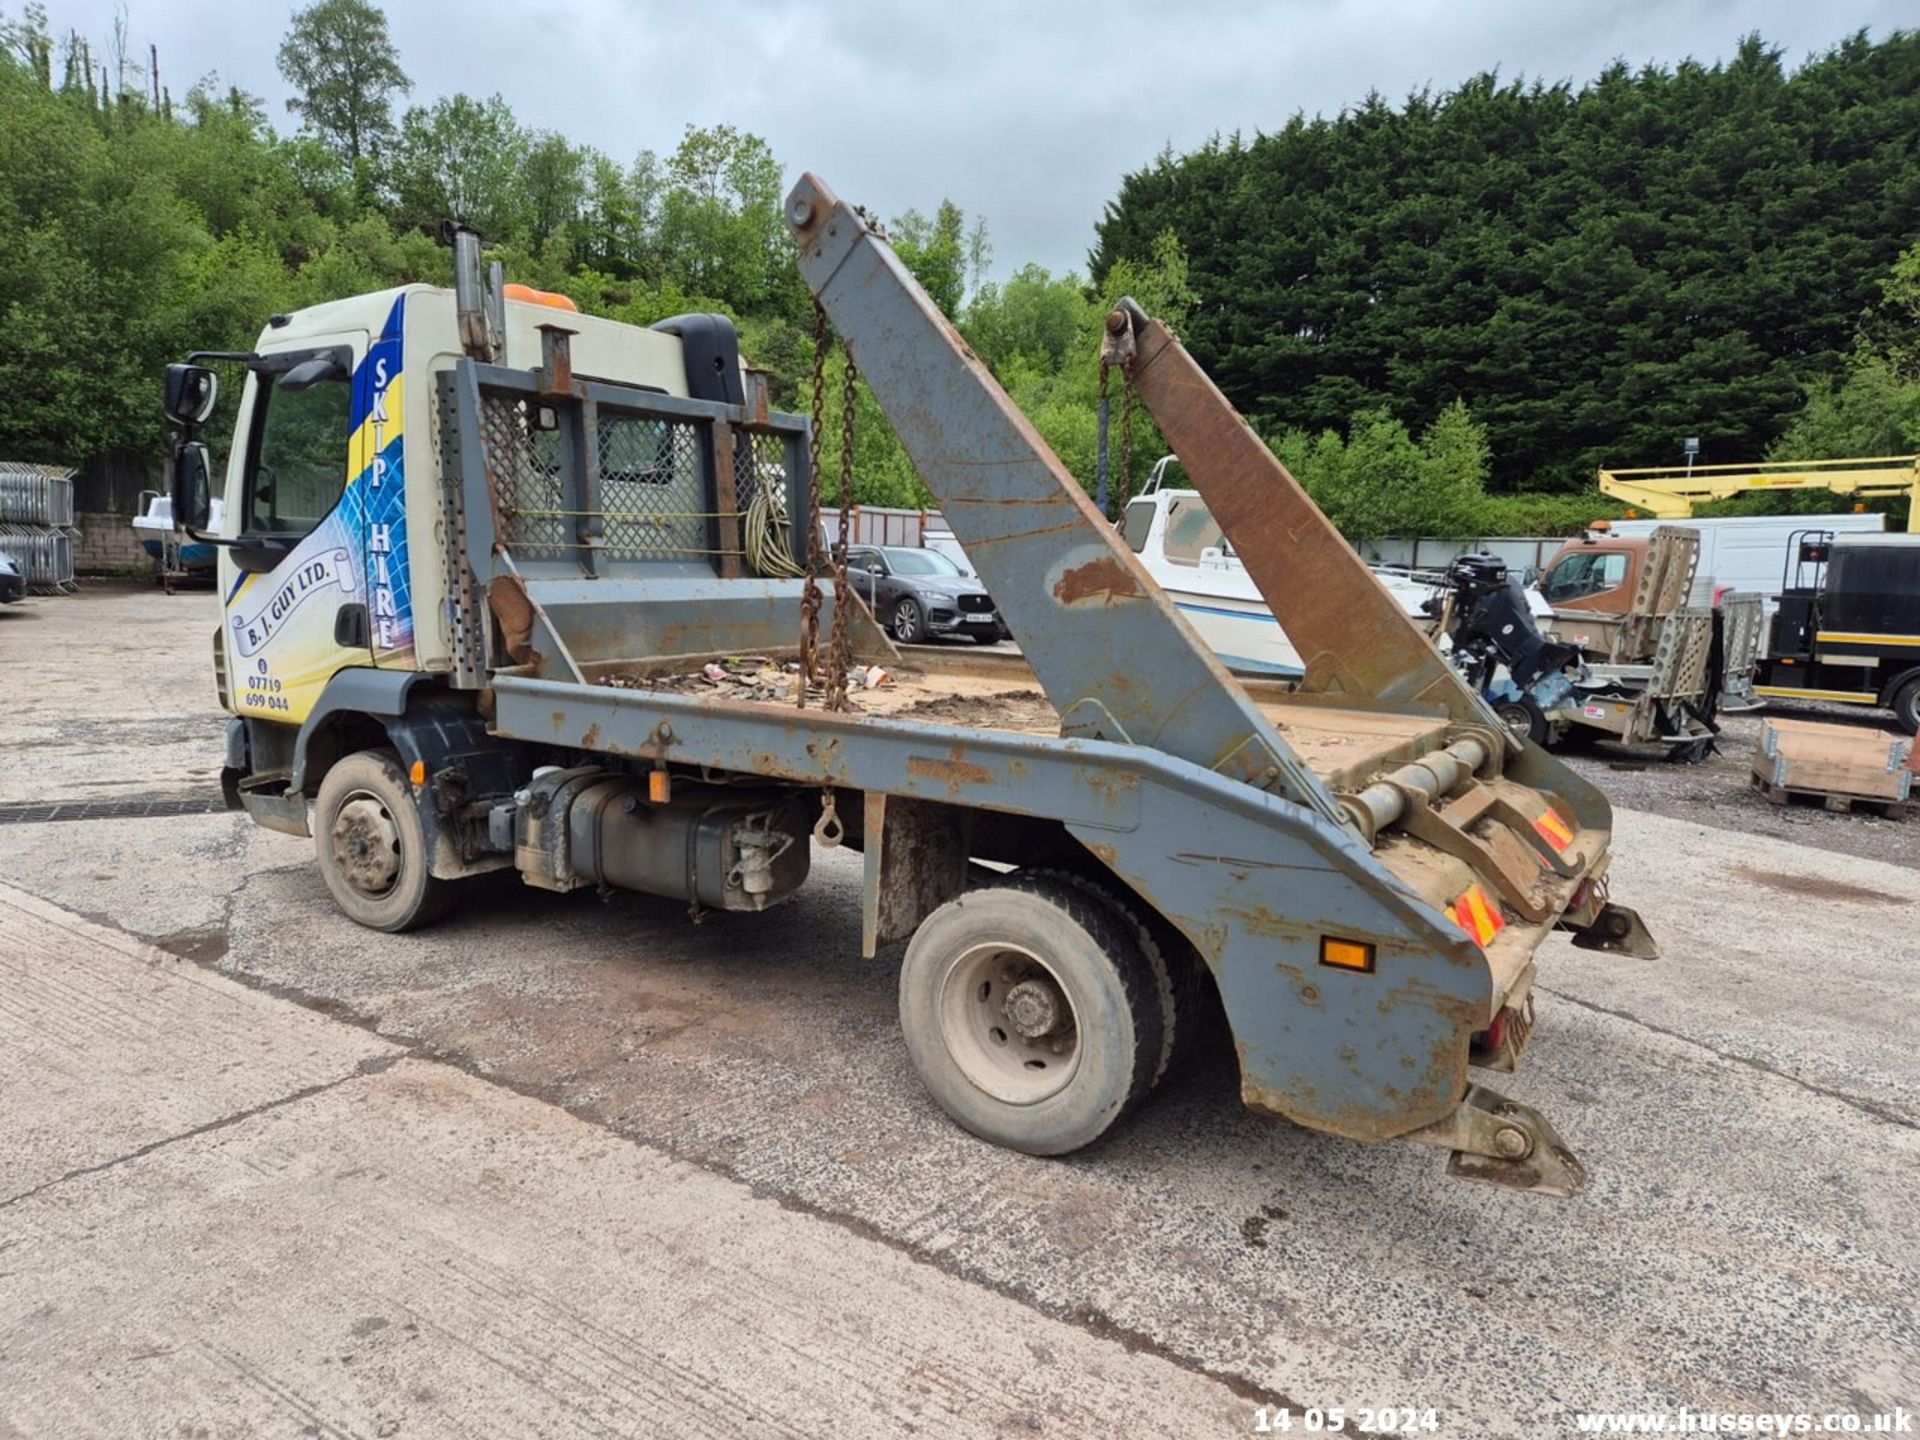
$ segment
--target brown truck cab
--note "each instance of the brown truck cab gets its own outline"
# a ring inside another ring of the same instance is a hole
[[[1646,537],[1622,537],[1600,528],[1564,545],[1543,573],[1538,589],[1554,613],[1540,625],[1547,638],[1576,647],[1587,662],[1592,683],[1569,709],[1548,717],[1553,731],[1575,726],[1605,731],[1629,742],[1656,739],[1671,744],[1692,744],[1708,736],[1717,678],[1710,675],[1714,620],[1712,609],[1688,605],[1700,551],[1698,532],[1678,526],[1660,526]]]
[[[1542,627],[1552,639],[1576,645],[1592,659],[1606,663],[1644,663],[1652,659],[1661,620],[1686,604],[1698,556],[1698,538],[1691,530],[1662,526],[1649,537],[1621,537],[1599,530],[1563,546],[1543,575],[1538,586],[1554,617]]]

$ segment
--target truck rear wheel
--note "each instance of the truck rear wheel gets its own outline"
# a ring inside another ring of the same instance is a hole
[[[968,892],[939,907],[919,926],[907,948],[900,979],[900,1012],[907,1049],[923,1082],[948,1115],[980,1138],[1033,1155],[1061,1155],[1094,1142],[1147,1095],[1163,1065],[1163,998],[1154,972],[1125,918],[1092,894],[1054,877],[1021,878]]]
[[[1892,698],[1892,708],[1896,721],[1900,728],[1910,735],[1920,734],[1920,677],[1916,677],[1903,684]]]
[[[1075,887],[1116,913],[1135,938],[1153,974],[1162,1009],[1163,1027],[1161,1057],[1154,1082],[1156,1087],[1198,1052],[1202,1036],[1225,1018],[1219,1014],[1217,995],[1210,995],[1211,976],[1189,942],[1174,926],[1110,879],[1070,870],[1032,869],[1020,873],[1031,878],[1046,877]]]
[[[395,752],[383,749],[355,753],[337,762],[322,779],[315,805],[313,827],[319,868],[337,904],[348,917],[369,928],[395,933],[425,925],[440,915],[451,896],[451,883],[430,874],[426,831]]]

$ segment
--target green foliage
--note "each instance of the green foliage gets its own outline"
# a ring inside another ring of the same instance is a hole
[[[530,151],[529,138],[499,94],[482,100],[459,93],[426,107],[411,107],[403,118],[392,160],[392,174],[401,220],[429,231],[445,217],[463,221],[495,241],[512,242],[528,234],[528,189],[522,175]]]
[[[1275,134],[1221,140],[1127,176],[1099,227],[1094,275],[1142,255],[1167,228],[1183,239],[1198,297],[1186,338],[1232,400],[1267,428],[1321,431],[1380,407],[1417,429],[1461,398],[1489,430],[1498,486],[1585,484],[1601,464],[1646,464],[1677,453],[1681,436],[1700,435],[1714,458],[1751,458],[1783,432],[1805,393],[1831,377],[1883,272],[1920,226],[1920,30],[1871,42],[1861,33],[1789,72],[1776,49],[1750,37],[1725,64],[1609,69],[1583,88],[1477,76],[1444,95],[1418,91],[1397,108],[1375,94],[1334,119],[1296,118]]]
[[[1356,540],[1425,535],[1450,538],[1571,533],[1606,509],[1602,497],[1556,495],[1494,496],[1486,493],[1491,471],[1491,450],[1486,429],[1472,418],[1463,402],[1454,401],[1415,439],[1404,423],[1382,408],[1356,415],[1344,437],[1332,428],[1316,433],[1292,428],[1270,442],[1271,448],[1344,535]]]
[[[653,234],[665,272],[688,292],[722,297],[741,311],[779,307],[796,299],[792,250],[781,217],[782,186],[779,167],[766,141],[725,124],[704,131],[690,126],[660,175],[646,155],[637,169],[634,199],[643,216],[657,208],[658,222]]]
[[[1920,453],[1920,243],[1900,254],[1881,286],[1880,301],[1865,314],[1856,342],[1839,376],[1811,392],[1806,405],[1769,451],[1769,459],[1794,460]]]
[[[318,0],[297,13],[277,55],[280,72],[295,92],[287,106],[352,168],[358,168],[390,133],[392,97],[411,89],[389,34],[385,13],[367,0]]]
[[[1185,255],[1177,237],[1170,231],[1156,237],[1144,261],[1124,261],[1111,268],[1102,287],[1089,287],[1074,273],[1056,278],[1040,266],[1025,266],[1004,285],[983,284],[960,317],[962,334],[1067,468],[1091,494],[1097,486],[1099,355],[1105,317],[1119,299],[1130,295],[1150,313],[1181,329],[1193,301]],[[1135,407],[1130,475],[1122,473],[1124,391],[1120,376],[1110,377],[1110,510],[1117,513],[1124,493],[1138,486],[1166,446],[1144,408]]]
[[[945,315],[957,315],[967,294],[968,264],[964,213],[952,201],[944,199],[931,221],[915,209],[895,218],[888,228],[888,238],[899,257]]]
[[[1002,285],[989,282],[980,288],[966,313],[962,330],[977,355],[994,370],[1004,374],[1019,365],[1054,372],[1066,365],[1069,351],[1082,333],[1086,299],[1081,285],[1072,274],[1057,280],[1043,267],[1029,263]]]
[[[1865,352],[1852,358],[1842,377],[1816,390],[1768,454],[1771,459],[1798,460],[1895,455],[1920,452],[1920,379],[1900,373],[1885,355]]]

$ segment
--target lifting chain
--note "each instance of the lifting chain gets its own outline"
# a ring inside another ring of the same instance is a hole
[[[1111,368],[1103,350],[1098,367],[1096,478],[1096,502],[1105,515],[1108,506],[1110,469],[1108,447],[1110,420],[1109,379]]]
[[[806,708],[808,688],[816,676],[819,614],[823,601],[820,586],[820,454],[824,415],[824,372],[828,338],[827,314],[816,297],[813,307],[813,340],[811,423],[808,444],[808,505],[804,520],[806,543],[805,579],[802,594],[797,707]]]
[[[1124,515],[1131,493],[1131,460],[1133,415],[1135,400],[1132,347],[1129,342],[1119,353],[1119,359],[1111,359],[1105,345],[1099,362],[1097,478],[1101,499],[1108,504],[1107,519],[1117,519]],[[1109,484],[1108,439],[1110,409],[1109,390],[1110,370],[1116,366],[1121,370],[1123,387],[1120,458],[1117,484]]]
[[[826,313],[816,297],[814,304],[811,423],[809,437],[809,457],[806,579],[803,587],[797,707],[806,708],[808,687],[817,680],[825,687],[824,707],[835,711],[848,709],[847,680],[851,660],[850,603],[846,567],[852,500],[858,372],[850,350],[846,351],[843,375],[837,542],[829,548],[824,567],[819,554],[822,542],[820,460],[823,428],[826,356],[831,342]],[[823,675],[819,653],[819,617],[824,601],[819,581],[824,573],[831,575],[836,596]]]
[[[846,682],[851,660],[850,613],[853,607],[846,569],[852,496],[858,373],[851,349],[845,347],[842,401],[841,452],[838,501],[839,511],[837,542],[831,554],[835,598],[828,657],[825,705],[830,711],[850,708]]]

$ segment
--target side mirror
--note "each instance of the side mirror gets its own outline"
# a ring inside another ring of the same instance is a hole
[[[207,367],[183,363],[174,363],[166,366],[164,408],[169,419],[189,430],[210,418],[217,399],[217,380],[213,371]]]
[[[204,531],[209,525],[211,502],[210,462],[207,447],[201,443],[182,439],[175,447],[171,480],[172,515],[176,526],[192,531]]]

